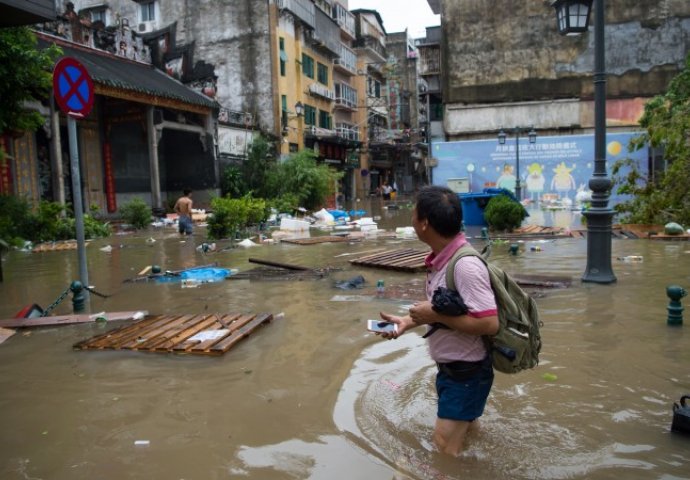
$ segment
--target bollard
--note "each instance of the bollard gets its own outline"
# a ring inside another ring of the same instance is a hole
[[[682,313],[684,309],[680,301],[680,299],[687,295],[687,291],[679,285],[669,285],[666,289],[666,294],[671,299],[667,308],[668,312],[667,324],[673,326],[680,326],[683,322]]]
[[[158,265],[153,265],[151,269],[152,273],[155,274],[160,274],[161,272],[161,267]]]
[[[514,243],[509,246],[509,253],[515,256],[518,254],[519,249],[519,245],[515,243]]]
[[[73,313],[82,313],[85,309],[85,305],[86,297],[84,291],[83,284],[79,281],[73,281],[70,286],[70,290],[72,291],[73,295],[72,301],[73,305]]]
[[[379,294],[383,294],[385,291],[385,287],[384,280],[378,280],[377,283],[377,293]]]
[[[481,230],[481,238],[484,240],[489,240],[489,235],[488,228],[484,227]]]

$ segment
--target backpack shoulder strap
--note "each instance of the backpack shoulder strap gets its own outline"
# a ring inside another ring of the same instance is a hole
[[[449,261],[446,271],[446,287],[451,290],[456,290],[454,274],[455,266],[460,258],[468,256],[475,256],[481,259],[486,264],[485,260],[480,253],[475,250],[469,243],[468,243],[457,249]]]

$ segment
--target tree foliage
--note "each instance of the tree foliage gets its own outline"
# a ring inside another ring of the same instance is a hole
[[[684,69],[670,82],[667,92],[657,96],[647,103],[640,124],[646,131],[631,141],[630,150],[638,150],[648,145],[658,148],[663,148],[667,169],[653,180],[651,176],[643,174],[638,165],[628,159],[616,163],[612,170],[618,193],[633,195],[631,200],[616,206],[617,211],[623,214],[623,221],[634,223],[664,224],[671,221],[690,226],[690,197],[687,193],[687,183],[690,176],[690,55],[688,55]],[[626,176],[619,176],[624,166],[630,167]]]
[[[52,68],[55,60],[61,53],[60,48],[53,46],[45,50],[38,50],[36,46],[36,36],[26,27],[0,28],[0,96],[2,103],[0,110],[0,132],[16,130],[35,130],[44,123],[44,119],[38,112],[25,110],[24,101],[47,99],[52,87]]]

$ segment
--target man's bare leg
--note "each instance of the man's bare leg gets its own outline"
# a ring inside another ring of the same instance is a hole
[[[434,442],[440,452],[454,456],[458,456],[462,451],[464,447],[464,442],[468,431],[471,425],[477,422],[459,421],[447,419],[437,418],[433,435]],[[475,430],[476,424],[473,428]]]

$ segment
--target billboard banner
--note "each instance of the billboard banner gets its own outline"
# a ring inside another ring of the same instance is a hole
[[[534,144],[530,144],[526,135],[519,137],[519,168],[523,199],[529,202],[570,205],[591,195],[588,186],[594,167],[594,134],[581,135],[537,137]],[[517,172],[517,161],[515,137],[509,134],[504,145],[499,145],[498,139],[432,143],[432,155],[439,163],[433,171],[433,183],[437,185],[469,185],[469,192],[482,192],[484,188],[505,188],[514,192]],[[611,176],[611,168],[616,161],[625,158],[636,159],[642,170],[646,171],[648,153],[646,148],[633,152],[628,152],[628,144],[638,133],[631,132],[606,135],[606,153],[607,173]],[[619,202],[624,198],[616,194],[615,186],[611,194],[610,207]]]

